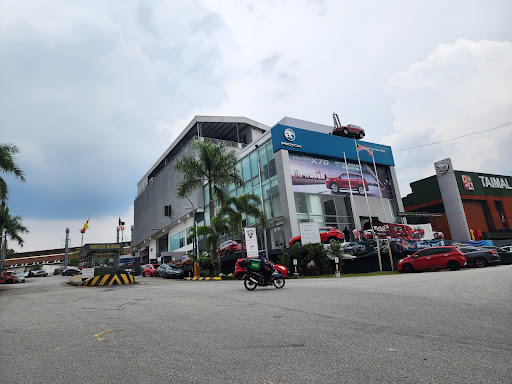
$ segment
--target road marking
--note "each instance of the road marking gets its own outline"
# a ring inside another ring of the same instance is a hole
[[[178,303],[192,303],[196,301],[197,300],[192,299],[190,300],[183,300]]]
[[[108,330],[94,334],[94,337],[98,338],[97,339],[97,340],[101,341],[105,338],[103,337],[99,337],[102,335],[108,332],[110,332],[113,330],[109,329]],[[114,333],[110,333],[113,335],[114,335]]]

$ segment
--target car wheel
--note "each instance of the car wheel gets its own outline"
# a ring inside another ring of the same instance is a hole
[[[362,195],[364,195],[365,191],[365,188],[362,186],[358,186],[358,193]]]
[[[361,141],[364,137],[364,133],[360,132],[359,135],[359,139],[361,139]]]
[[[474,260],[474,266],[478,268],[482,268],[487,266],[487,261],[483,258],[479,257]]]
[[[338,193],[339,191],[339,185],[338,187],[337,183],[334,182],[330,184],[330,188],[333,193]]]
[[[410,273],[414,272],[414,267],[410,264],[404,264],[402,267],[402,272],[406,273]]]
[[[348,129],[346,127],[344,130],[343,128],[343,133],[344,135],[348,135],[349,133]]]
[[[448,262],[447,267],[452,271],[454,271],[460,269],[460,264],[458,262],[451,260],[453,261]]]

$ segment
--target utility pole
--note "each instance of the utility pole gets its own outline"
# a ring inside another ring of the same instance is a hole
[[[4,269],[4,264],[6,256],[6,244],[7,232],[7,228],[5,228],[3,233],[0,234],[1,236],[1,254],[0,259],[1,257],[0,268],[0,272],[3,273]]]
[[[69,228],[66,228],[66,232],[65,247],[64,267],[65,270],[68,266],[68,254],[69,248],[68,250],[69,232]]]

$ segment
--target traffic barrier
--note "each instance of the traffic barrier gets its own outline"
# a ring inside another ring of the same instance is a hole
[[[134,276],[125,274],[106,274],[100,275],[88,279],[83,281],[81,285],[84,286],[102,286],[119,285],[132,284],[136,283]]]
[[[188,278],[184,278],[184,280],[191,281],[197,281],[218,280],[223,280],[223,278],[221,277],[186,277]]]

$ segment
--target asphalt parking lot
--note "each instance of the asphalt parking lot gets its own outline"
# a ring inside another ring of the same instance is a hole
[[[369,277],[287,280],[284,289],[258,288],[251,292],[245,290],[241,281],[188,281],[157,278],[137,278],[140,284],[114,287],[72,287],[65,284],[69,278],[61,276],[27,279],[26,284],[0,285],[2,361],[1,383],[152,383],[156,382],[197,383],[491,383],[512,383],[512,265],[485,268]]]

